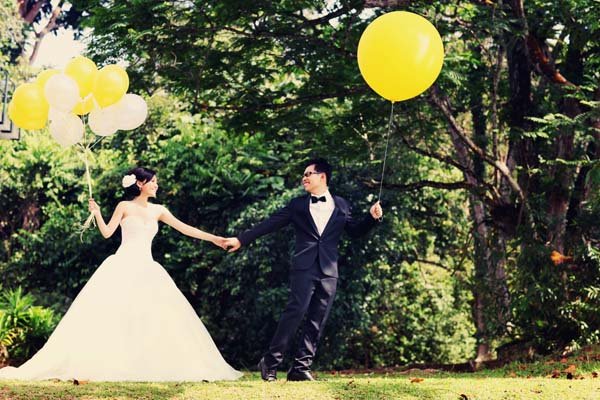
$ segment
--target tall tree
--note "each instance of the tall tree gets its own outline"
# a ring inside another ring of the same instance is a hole
[[[11,2],[25,28],[26,36],[17,38],[14,36],[12,45],[20,50],[19,55],[27,57],[29,64],[33,64],[36,58],[42,42],[46,35],[55,32],[60,28],[76,28],[82,14],[76,9],[72,7],[70,3],[63,0],[53,2],[50,0],[18,0]],[[27,40],[33,43],[31,53],[27,56],[25,55]],[[13,54],[12,61],[17,58]],[[37,29],[36,24],[41,26]]]
[[[424,96],[399,105],[391,146],[402,150],[392,152],[386,190],[402,193],[428,187],[468,191],[474,241],[472,287],[474,300],[473,315],[479,342],[477,359],[489,358],[493,340],[508,333],[525,336],[533,332],[521,318],[521,331],[509,330],[518,318],[512,311],[533,312],[545,285],[559,295],[539,325],[555,326],[560,317],[560,307],[568,305],[578,284],[567,287],[565,272],[555,283],[552,273],[539,274],[537,267],[550,264],[550,250],[569,252],[582,238],[575,222],[591,191],[585,189],[589,159],[597,159],[599,47],[598,2],[591,0],[563,0],[557,9],[555,1],[537,0],[526,5],[520,0],[440,2],[414,1],[325,1],[269,2],[217,1],[177,2],[145,1],[112,3],[77,0],[74,6],[90,11],[86,23],[97,33],[90,51],[100,60],[126,59],[130,64],[135,84],[150,91],[163,86],[182,98],[190,112],[210,114],[222,120],[227,128],[238,133],[265,133],[272,139],[327,145],[333,154],[346,162],[367,165],[361,181],[366,185],[377,185],[376,169],[366,163],[382,152],[387,105],[372,93],[360,76],[355,62],[357,41],[367,24],[382,13],[402,8],[424,15],[438,27],[446,43],[446,63],[437,84]],[[408,184],[403,170],[410,154],[438,161],[450,172],[444,175],[429,171],[430,176]],[[519,251],[524,257],[509,259],[510,251]],[[541,262],[524,258],[533,251]],[[515,297],[531,300],[527,303],[510,301]],[[514,279],[512,288],[507,277],[510,269]],[[557,342],[575,338],[554,336]]]

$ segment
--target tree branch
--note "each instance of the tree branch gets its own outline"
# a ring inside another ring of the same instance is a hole
[[[243,36],[255,38],[258,37],[264,37],[278,39],[288,38],[296,40],[300,43],[307,42],[311,42],[317,46],[320,47],[330,48],[346,58],[354,60],[356,54],[337,47],[330,42],[319,37],[303,34],[301,30],[291,30],[274,32],[260,28],[250,31],[246,31],[228,26],[224,26],[217,29],[228,31]]]
[[[401,139],[405,146],[416,153],[432,158],[436,159],[447,164],[451,165],[460,170],[464,173],[473,173],[472,170],[451,158],[450,156],[437,154],[420,148],[417,146],[409,142],[409,140],[402,134],[400,130],[396,128],[396,132]]]
[[[410,4],[410,0],[365,0],[363,4],[364,8],[398,8],[402,6],[406,6]]]
[[[342,7],[326,15],[313,19],[309,19],[302,17],[302,19],[304,22],[303,24],[307,26],[314,26],[329,22],[330,20],[338,17],[345,14],[347,12],[351,10],[346,7]]]
[[[383,188],[392,189],[399,191],[408,191],[417,190],[426,187],[428,187],[449,190],[466,189],[473,189],[475,186],[466,181],[454,182],[441,182],[425,180],[414,182],[407,184],[387,183],[383,182]],[[366,187],[375,188],[379,187],[381,182],[379,180],[363,178],[359,179]]]
[[[575,85],[567,80],[556,68],[550,52],[548,51],[546,43],[535,37],[530,30],[525,12],[523,0],[511,0],[510,4],[516,17],[519,19],[523,29],[523,36],[525,40],[529,62],[538,67],[542,74],[552,82],[557,84],[575,86]]]
[[[435,266],[443,269],[448,271],[451,269],[440,263],[423,259],[416,258],[411,260],[414,262],[415,262],[427,264]]]
[[[537,65],[543,76],[549,79],[553,83],[564,85],[576,86],[565,78],[556,68],[554,61],[551,57],[551,55],[547,48],[546,44],[538,39],[534,35],[530,34],[526,37],[526,41],[532,63]]]
[[[18,0],[19,8],[19,12],[24,21],[29,24],[32,24],[39,12],[41,8],[48,0],[42,0],[36,1],[28,10],[27,8],[28,0]]]
[[[504,49],[502,46],[498,46],[495,66],[492,73],[492,89],[490,102],[491,104],[491,111],[490,115],[492,134],[492,153],[494,158],[500,159],[499,150],[498,132],[500,128],[498,106],[498,90],[502,65],[504,57]],[[499,180],[498,171],[494,171],[494,183],[497,184]]]
[[[472,141],[459,125],[452,113],[448,98],[440,92],[436,85],[433,85],[429,99],[434,105],[438,107],[445,117],[453,134],[457,135],[466,145],[470,150],[479,156],[485,161],[499,171],[518,195],[521,200],[525,203],[525,196],[523,191],[516,180],[512,176],[506,164],[491,157]]]
[[[305,102],[311,102],[343,97],[366,93],[369,89],[365,86],[359,86],[335,93],[326,93],[300,97],[279,103],[262,103],[245,106],[229,106],[225,105],[219,106],[211,106],[206,103],[198,104],[198,108],[203,110],[226,111],[251,111],[272,110],[292,107]]]
[[[48,22],[44,28],[40,32],[36,33],[36,41],[29,60],[29,64],[32,65],[36,58],[42,41],[46,34],[50,33],[51,31],[55,29],[57,25],[56,22],[62,11],[62,7],[59,5],[53,9],[52,13]]]

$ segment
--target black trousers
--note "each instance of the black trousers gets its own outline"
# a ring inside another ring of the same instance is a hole
[[[290,293],[287,305],[280,318],[278,325],[267,352],[264,356],[264,362],[268,369],[276,369],[283,360],[284,354],[304,317],[306,315],[301,341],[296,352],[292,369],[303,371],[309,370],[316,352],[318,343],[334,299],[337,285],[337,278],[328,276],[323,274],[317,260],[308,270],[290,272]]]

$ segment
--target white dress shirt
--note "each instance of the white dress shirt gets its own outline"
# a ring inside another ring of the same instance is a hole
[[[332,196],[328,190],[326,192],[318,195],[311,194],[311,196],[320,197],[325,196],[326,200],[325,202],[319,201],[314,203],[310,200],[309,210],[317,228],[319,235],[323,235],[322,234],[330,218],[333,213],[335,206]]]

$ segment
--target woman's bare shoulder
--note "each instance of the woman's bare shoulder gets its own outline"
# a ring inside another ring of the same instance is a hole
[[[168,210],[165,206],[161,204],[151,203],[150,206],[155,210],[158,212],[162,213],[163,212],[168,211]]]
[[[119,209],[125,209],[129,207],[131,203],[131,201],[121,201],[117,204],[116,208]]]

